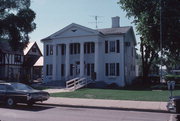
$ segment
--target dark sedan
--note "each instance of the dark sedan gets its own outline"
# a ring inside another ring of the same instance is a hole
[[[17,103],[25,103],[29,105],[33,105],[35,102],[42,101],[40,102],[47,100],[49,97],[49,93],[47,92],[42,91],[38,90],[36,90],[32,88],[31,87],[24,84],[18,83],[0,83],[0,102],[2,103],[6,103],[6,105],[10,107],[16,104]]]

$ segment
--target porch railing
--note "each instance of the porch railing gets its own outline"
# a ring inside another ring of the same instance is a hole
[[[92,82],[92,80],[90,78],[86,77],[80,77],[82,78],[78,77],[73,79],[72,79],[66,82],[66,88],[73,90],[76,90],[83,87]]]

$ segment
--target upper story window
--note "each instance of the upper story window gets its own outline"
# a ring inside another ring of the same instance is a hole
[[[84,44],[84,53],[89,53],[87,54],[91,53],[94,53],[95,51],[95,46],[94,42],[88,42]]]
[[[115,52],[115,41],[110,41],[110,52]]]
[[[53,55],[53,45],[46,45],[46,56],[51,55]]]
[[[114,41],[110,41],[106,40],[105,43],[105,53],[113,52],[120,53],[120,41],[118,40]]]
[[[70,54],[79,54],[80,52],[80,44],[78,43],[71,43],[70,46]]]
[[[15,55],[14,58],[15,62],[21,62],[21,55]]]
[[[53,55],[53,45],[50,45],[50,55]]]

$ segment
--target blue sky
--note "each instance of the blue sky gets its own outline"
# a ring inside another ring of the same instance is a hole
[[[97,21],[102,22],[98,24],[98,28],[110,28],[111,26],[111,17],[118,16],[120,17],[120,26],[133,26],[131,23],[133,19],[128,19],[126,16],[126,12],[123,11],[118,4],[117,5],[118,0],[32,0],[31,4],[31,8],[35,11],[36,15],[35,23],[37,24],[37,28],[30,35],[30,40],[31,42],[36,41],[38,44],[41,50],[43,50],[43,46],[40,40],[63,28],[64,27],[72,23],[76,23],[90,28],[95,29],[95,25],[91,22],[95,22],[95,18],[92,16],[100,16]],[[138,37],[136,37],[138,42]],[[135,31],[135,27],[134,26],[134,31]]]

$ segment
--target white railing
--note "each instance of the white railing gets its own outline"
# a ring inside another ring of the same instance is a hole
[[[83,87],[92,82],[92,80],[91,79],[86,77],[81,77],[83,78],[75,78],[70,80],[66,82],[66,88],[74,90],[76,90]]]

